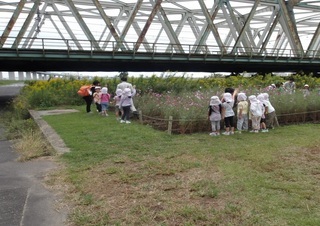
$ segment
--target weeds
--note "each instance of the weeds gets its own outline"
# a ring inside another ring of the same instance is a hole
[[[55,151],[43,136],[40,130],[35,122],[31,118],[24,119],[24,116],[21,115],[21,111],[16,111],[16,107],[8,106],[5,111],[0,112],[1,116],[1,122],[5,128],[5,133],[6,139],[11,140],[13,144],[12,147],[20,154],[18,160],[21,161],[27,161],[36,158],[44,156],[50,156],[55,155]]]
[[[35,131],[30,129],[25,131],[21,133],[21,137],[22,138],[13,140],[13,148],[20,154],[18,160],[21,161],[26,161],[43,156],[49,156],[54,155],[55,151],[53,149],[47,142],[43,137],[40,131],[38,130]]]

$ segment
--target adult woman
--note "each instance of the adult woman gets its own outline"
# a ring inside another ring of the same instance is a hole
[[[95,89],[96,86],[100,86],[100,82],[96,80],[92,83],[92,85],[89,92],[91,94],[87,96],[84,96],[83,99],[85,100],[86,104],[86,112],[88,113],[92,113],[91,110],[91,105],[93,101],[93,94],[94,94],[96,90]]]

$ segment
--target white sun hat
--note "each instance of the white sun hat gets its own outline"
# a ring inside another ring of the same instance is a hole
[[[218,105],[222,103],[221,102],[218,96],[212,96],[210,99],[210,106]]]
[[[244,93],[238,93],[237,100],[240,101],[245,101],[247,98],[246,94]]]
[[[101,90],[102,94],[107,94],[108,90],[108,88],[107,87],[103,87]]]
[[[229,93],[225,93],[224,92],[223,97],[226,103],[227,102],[230,102],[234,99],[232,99],[232,95]]]

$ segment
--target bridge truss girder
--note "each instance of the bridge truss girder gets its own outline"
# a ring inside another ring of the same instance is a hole
[[[45,48],[66,48],[74,50],[85,50],[89,48],[100,51],[108,50],[119,51],[150,52],[155,44],[161,43],[163,47],[157,51],[166,52],[173,49],[177,53],[192,53],[207,54],[213,51],[217,52],[244,55],[253,53],[262,55],[267,52],[291,51],[295,56],[319,56],[320,42],[320,5],[319,1],[311,0],[302,1],[298,0],[169,0],[130,0],[126,1],[114,0],[1,0],[0,5],[0,13],[2,18],[0,22],[0,48],[39,48],[39,43],[35,42],[35,38],[50,38],[57,39],[57,43]],[[189,48],[183,47],[190,44]]]

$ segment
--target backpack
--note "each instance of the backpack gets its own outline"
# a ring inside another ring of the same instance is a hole
[[[90,94],[89,90],[90,90],[92,86],[90,85],[84,85],[82,86],[81,86],[79,90],[77,92],[80,96],[85,97],[85,96],[89,96]]]

